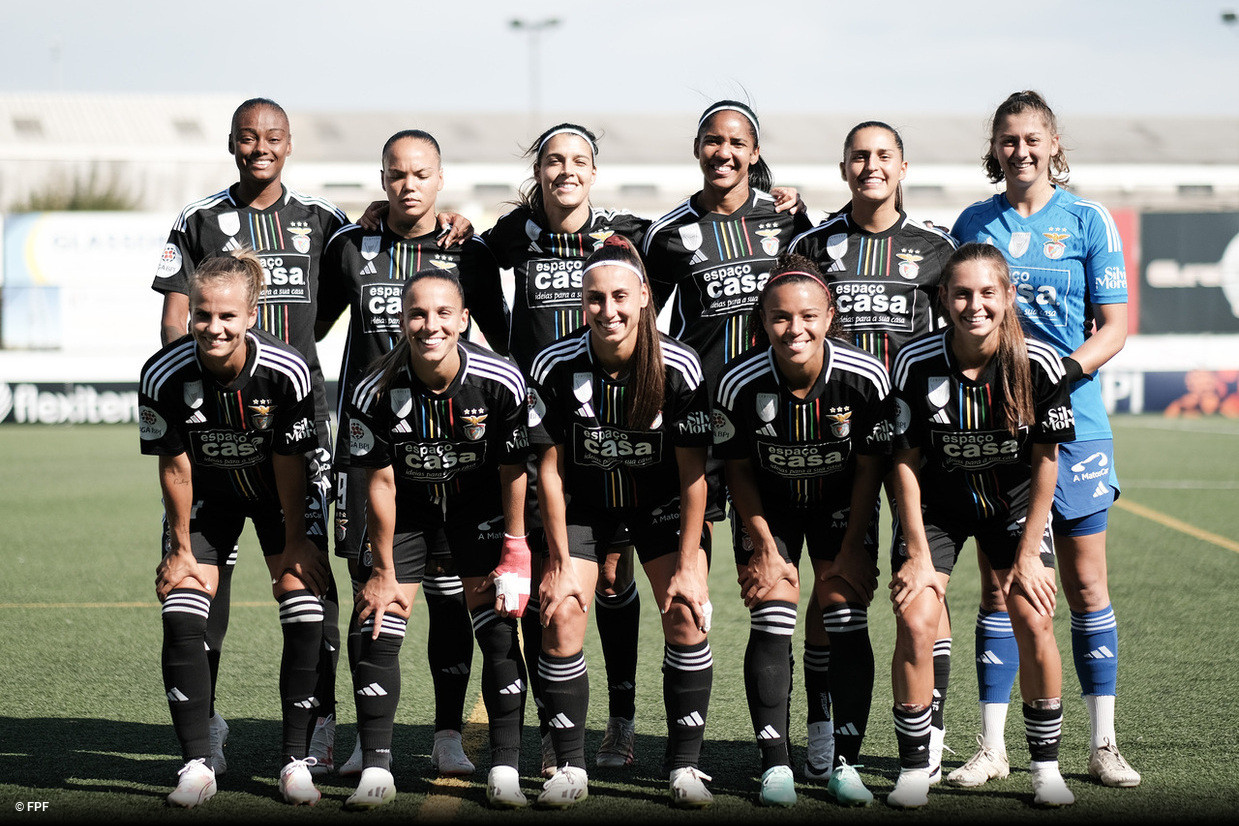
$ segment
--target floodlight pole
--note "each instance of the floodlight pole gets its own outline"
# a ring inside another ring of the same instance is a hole
[[[540,129],[540,40],[541,32],[557,27],[561,21],[557,18],[550,18],[534,21],[516,18],[510,21],[510,27],[514,30],[523,31],[529,35],[529,74],[530,94],[529,113],[531,133],[536,134]]]

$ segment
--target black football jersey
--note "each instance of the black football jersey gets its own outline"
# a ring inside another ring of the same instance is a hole
[[[442,394],[429,390],[406,364],[386,391],[379,390],[379,373],[371,373],[359,383],[349,402],[347,431],[341,429],[341,441],[348,440],[350,466],[372,468],[393,467],[397,491],[397,529],[422,529],[419,519],[453,520],[473,513],[486,520],[502,512],[498,466],[505,463],[524,466],[530,454],[526,424],[527,392],[522,372],[508,360],[474,343],[460,341],[461,368],[452,383]]]
[[[499,290],[499,269],[512,269],[514,279],[514,292],[509,350],[513,359],[526,371],[530,369],[535,356],[548,345],[582,326],[581,276],[585,259],[609,237],[616,234],[626,236],[638,250],[650,221],[623,210],[611,211],[593,208],[585,226],[573,233],[549,232],[527,208],[519,207],[501,217],[492,228],[478,236],[493,257],[491,289]]]
[[[344,213],[328,201],[284,188],[284,195],[270,207],[260,210],[238,204],[234,186],[191,204],[182,211],[168,237],[152,288],[161,293],[188,293],[188,278],[205,259],[243,247],[255,250],[264,268],[265,288],[259,307],[257,327],[294,346],[304,357],[315,381],[315,402],[320,426],[327,422],[328,403],[314,337],[320,260],[329,238],[348,222]]]
[[[1074,421],[1061,361],[1050,345],[1027,339],[1036,422],[1022,423],[1015,437],[1000,424],[1003,401],[999,361],[994,358],[975,382],[963,376],[948,342],[954,330],[948,329],[926,335],[907,344],[896,358],[892,379],[896,400],[896,421],[892,443],[895,449],[921,449],[920,488],[924,504],[964,521],[1004,518],[1018,499],[1026,501],[1031,475],[1032,443],[1060,443],[1074,440]]]
[[[188,335],[162,348],[142,367],[139,398],[139,426],[142,454],[174,456],[187,452],[193,465],[194,498],[280,506],[272,464],[272,454],[302,454],[318,446],[309,369],[298,351],[265,332],[251,329],[246,335],[247,354],[244,369],[231,384],[222,384],[200,365],[196,342]]]
[[[410,239],[400,238],[385,226],[381,231],[372,231],[350,224],[332,237],[324,254],[318,297],[318,321],[332,324],[347,307],[350,312],[348,333],[343,354],[337,404],[339,432],[346,432],[347,403],[360,380],[373,368],[375,361],[390,350],[403,334],[401,316],[401,292],[406,280],[420,270],[435,269],[458,278],[466,291],[465,300],[473,320],[477,320],[485,336],[507,338],[507,305],[500,290],[488,290],[480,294],[470,277],[479,258],[490,258],[477,240],[441,250],[433,233]],[[343,443],[337,444],[337,460],[347,462],[349,447]]]
[[[792,238],[810,227],[810,219],[803,213],[776,212],[772,195],[753,189],[748,203],[730,215],[706,212],[698,206],[699,192],[651,224],[642,249],[658,307],[674,296],[669,333],[698,352],[709,384],[712,389],[725,364],[754,344],[748,333],[748,319],[778,255],[787,250]]]
[[[722,459],[750,459],[764,506],[770,509],[820,507],[834,510],[850,506],[857,454],[882,455],[889,453],[893,408],[889,377],[884,367],[869,354],[845,342],[827,340],[824,367],[810,392],[802,400],[788,389],[771,348],[756,348],[729,363],[718,384],[713,419],[715,444],[713,456]]]
[[[853,343],[877,357],[889,371],[900,348],[913,338],[943,326],[938,309],[938,284],[944,266],[957,246],[946,232],[924,226],[901,212],[898,221],[884,232],[870,233],[859,227],[846,212],[835,216],[792,240],[791,251],[806,256],[819,265],[836,298],[841,326],[852,336]]]
[[[596,363],[587,329],[553,343],[535,358],[530,381],[530,441],[536,445],[562,445],[565,489],[571,495],[571,506],[597,510],[663,506],[681,491],[675,447],[705,447],[711,443],[710,406],[699,361],[692,349],[660,333],[665,375],[664,403],[650,428],[633,428],[627,424],[628,377],[613,379]]]

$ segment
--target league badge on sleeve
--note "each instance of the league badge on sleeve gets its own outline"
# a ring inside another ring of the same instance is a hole
[[[160,278],[167,278],[179,272],[182,267],[182,254],[178,246],[174,244],[169,243],[164,246],[162,251],[159,264],[156,275]]]

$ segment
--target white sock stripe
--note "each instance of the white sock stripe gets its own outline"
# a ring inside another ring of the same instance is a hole
[[[538,674],[544,680],[555,682],[564,682],[587,675],[586,663],[582,653],[575,658],[565,663],[550,663],[544,657],[539,657],[538,664]]]
[[[1013,633],[1010,621],[1009,614],[1004,612],[986,613],[981,612],[977,616],[977,628],[985,630],[992,634],[1003,634],[1010,635]]]
[[[762,605],[750,611],[750,626],[751,630],[783,636],[793,636],[797,620],[797,614],[795,608],[782,605]]]
[[[818,651],[812,650],[806,648],[803,653],[803,663],[805,668],[812,671],[828,671],[830,663],[830,650],[828,649]]]
[[[493,607],[480,610],[470,615],[473,631],[476,633],[488,625],[500,619]]]
[[[670,648],[665,646],[663,664],[665,668],[684,671],[699,671],[713,667],[712,652],[707,643],[702,649],[687,652],[679,651],[674,651]]]
[[[823,624],[827,632],[846,633],[864,631],[868,629],[867,610],[862,607],[858,608],[845,604],[836,604],[823,610]]]
[[[927,708],[922,712],[911,715],[900,713],[894,714],[895,726],[897,732],[913,738],[925,737],[929,735],[931,727],[931,709]]]
[[[403,638],[407,631],[407,620],[397,615],[389,614],[384,614],[379,634]],[[363,636],[367,636],[373,632],[374,626],[374,615],[372,614],[362,623],[359,629]]]
[[[463,594],[463,581],[457,576],[428,576],[423,578],[422,589],[427,595],[442,596],[454,596]]]
[[[198,592],[178,592],[168,596],[162,605],[161,614],[176,613],[186,613],[200,616],[204,618],[208,617],[212,599],[206,595]]]
[[[1105,613],[1091,617],[1071,612],[1071,628],[1073,632],[1095,633],[1112,630],[1118,626],[1112,610],[1107,610]]]
[[[950,656],[952,647],[952,640],[949,638],[943,638],[935,641],[933,648],[933,654],[935,657],[944,655],[946,656]]]
[[[324,618],[324,611],[321,601],[313,595],[307,594],[289,598],[283,597],[279,598],[279,616],[281,624],[285,624],[309,622],[322,622]]]

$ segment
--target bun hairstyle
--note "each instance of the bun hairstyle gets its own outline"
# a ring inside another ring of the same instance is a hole
[[[704,130],[714,115],[722,111],[733,111],[743,116],[750,124],[754,147],[760,148],[760,127],[756,113],[746,104],[733,100],[720,100],[708,106],[699,119],[694,146],[698,147]],[[773,185],[773,174],[765,159],[759,156],[758,160],[749,167],[748,182],[751,189],[769,191]]]
[[[370,367],[370,372],[380,371],[378,389],[380,394],[386,394],[394,378],[406,365],[410,364],[411,349],[407,336],[402,332],[392,349],[376,359]],[[428,279],[436,279],[450,284],[458,295],[461,307],[465,307],[464,290],[457,277],[449,272],[435,268],[418,270],[404,282],[401,290],[402,328],[404,307],[415,284]]]
[[[785,252],[779,256],[767,279],[749,316],[747,324],[748,335],[753,346],[766,348],[771,343],[765,328],[764,315],[767,298],[773,287],[801,283],[814,285],[826,293],[827,307],[835,314],[825,335],[835,338],[845,338],[835,297],[819,267],[814,261],[800,254]]]
[[[434,150],[437,157],[441,158],[441,150],[438,142],[430,133],[419,129],[406,129],[397,132],[387,139],[382,149],[381,160],[382,165],[385,170],[390,148],[400,140],[407,139],[419,140],[430,145]]]
[[[1026,90],[1013,93],[998,106],[991,120],[990,135],[983,161],[983,167],[991,183],[998,183],[1004,180],[1004,174],[1000,165],[993,152],[993,145],[1001,121],[1008,116],[1019,115],[1030,112],[1040,115],[1052,136],[1057,136],[1059,131],[1056,117],[1046,101],[1037,91]],[[1069,178],[1069,166],[1060,140],[1059,150],[1050,160],[1050,182],[1057,186],[1065,186]]]
[[[265,285],[265,279],[263,267],[256,253],[250,248],[242,248],[206,259],[188,278],[188,292],[191,296],[196,291],[200,291],[206,284],[214,284],[230,281],[240,281],[246,288],[248,309],[253,310],[257,307]]]
[[[630,381],[627,402],[627,421],[630,428],[649,428],[663,405],[665,390],[665,369],[662,358],[660,337],[657,327],[657,311],[651,299],[641,311],[638,323],[637,339],[629,371]],[[643,288],[649,290],[644,264],[632,243],[625,235],[613,234],[584,261],[583,273],[598,265],[613,264],[628,270],[634,270]]]
[[[1005,427],[1013,436],[1017,435],[1021,424],[1031,424],[1035,417],[1029,357],[1026,342],[1012,294],[999,329],[1000,340],[997,353],[999,381],[1004,403],[998,410],[1002,421],[997,423]],[[1011,285],[1008,263],[1001,251],[992,245],[973,242],[960,246],[945,264],[941,278],[940,301],[944,308],[948,306],[949,286],[954,273],[962,264],[974,262],[988,266],[996,282],[1006,289]]]
[[[540,166],[543,156],[543,151],[547,142],[553,137],[563,133],[574,134],[584,139],[589,144],[593,158],[597,157],[599,150],[597,136],[587,128],[576,123],[564,122],[548,128],[525,150],[524,156],[532,159],[534,167]],[[526,208],[536,216],[545,217],[545,203],[540,183],[535,176],[531,176],[521,187],[517,204]]]

